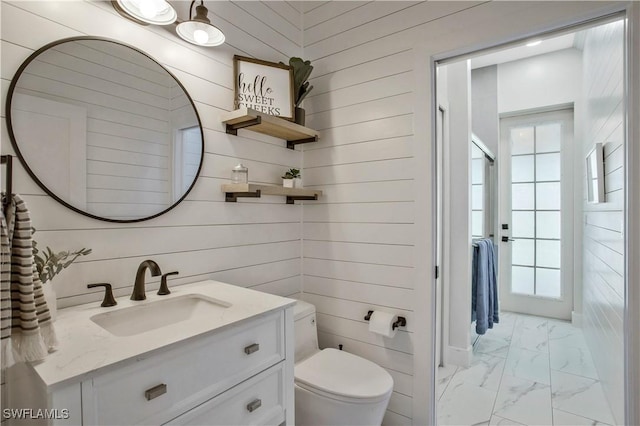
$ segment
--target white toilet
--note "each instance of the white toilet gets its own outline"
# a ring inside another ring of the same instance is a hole
[[[380,425],[389,401],[393,388],[393,380],[389,373],[377,364],[347,352],[331,348],[320,350],[318,344],[314,305],[299,300],[294,307],[295,333],[295,422],[297,426],[344,425]]]

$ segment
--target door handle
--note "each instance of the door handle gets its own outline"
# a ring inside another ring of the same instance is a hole
[[[510,238],[507,236],[502,236],[501,241],[504,242],[508,242],[515,241],[514,239]]]

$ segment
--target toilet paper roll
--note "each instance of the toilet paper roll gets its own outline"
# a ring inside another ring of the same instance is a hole
[[[369,323],[369,331],[383,336],[391,338],[395,336],[397,329],[392,328],[393,323],[398,320],[398,316],[394,314],[386,312],[380,311],[374,311],[370,318]]]

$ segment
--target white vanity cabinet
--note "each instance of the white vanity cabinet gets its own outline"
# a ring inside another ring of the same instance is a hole
[[[209,337],[186,343],[180,347],[143,359],[109,373],[82,382],[82,416],[84,425],[125,425],[142,424],[157,425],[166,423],[190,410],[200,411],[200,405],[271,367],[285,362],[284,311],[251,320]],[[254,399],[266,400],[269,393],[284,393],[284,388],[274,381],[274,385],[258,394],[239,395],[247,400],[238,406],[238,412],[228,417],[241,419],[248,410],[240,405],[249,405]],[[284,421],[284,394],[271,407],[261,406],[254,410],[256,420],[260,420],[259,412],[274,409],[279,413],[273,424],[277,425]],[[217,419],[216,410],[210,410],[211,422],[204,418],[202,425],[214,424]],[[227,423],[223,424],[267,424],[262,422],[250,423]]]
[[[30,374],[22,374],[21,394],[39,395],[38,402],[24,402],[15,406],[55,409],[69,409],[69,418],[50,419],[42,422],[57,425],[79,424],[86,425],[163,425],[268,425],[293,424],[293,308],[289,304],[234,322],[207,333],[197,335],[78,376],[74,380],[47,387],[38,378],[38,366],[24,366]],[[140,335],[118,341],[123,345],[146,336]]]

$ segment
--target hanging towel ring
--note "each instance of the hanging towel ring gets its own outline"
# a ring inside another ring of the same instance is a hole
[[[6,217],[6,210],[9,205],[11,201],[11,197],[13,192],[12,189],[12,155],[1,155],[1,164],[6,164],[6,170],[5,179],[6,191],[2,198],[2,205]]]

